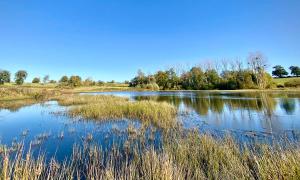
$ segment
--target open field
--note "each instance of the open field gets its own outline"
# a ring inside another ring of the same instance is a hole
[[[296,80],[300,79],[300,77],[291,77],[287,78],[273,78],[273,81],[278,85],[284,85],[284,83],[292,80]]]

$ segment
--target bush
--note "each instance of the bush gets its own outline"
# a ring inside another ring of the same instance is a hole
[[[157,91],[155,90],[159,90],[159,86],[155,83],[149,83],[151,84],[146,84],[145,87],[147,89]]]
[[[37,78],[37,77],[33,79],[32,82],[33,83],[40,83],[40,78]]]
[[[300,87],[300,77],[299,79],[295,79],[285,82],[284,85],[286,87]]]
[[[79,76],[71,76],[68,83],[70,85],[68,86],[76,87],[81,86],[82,82],[81,81],[81,77]]]

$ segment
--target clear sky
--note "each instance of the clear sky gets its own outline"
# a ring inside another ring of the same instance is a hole
[[[80,1],[72,0],[25,0],[0,0],[0,69],[6,69],[14,73],[19,69],[26,69],[29,74],[29,82],[34,77],[49,74],[51,79],[58,79],[63,75],[73,75],[77,74],[85,78],[91,77],[95,80],[113,80],[121,81],[131,79],[139,68],[151,73],[169,66],[179,64],[197,64],[207,60],[215,60],[239,57],[245,59],[249,52],[260,51],[266,55],[271,65],[280,64],[286,67],[293,65],[300,65],[300,0],[180,0],[84,0]]]

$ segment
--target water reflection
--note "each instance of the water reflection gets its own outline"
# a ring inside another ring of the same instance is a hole
[[[117,92],[93,93],[94,94],[109,94],[128,97],[132,100],[151,100],[171,103],[179,109],[178,119],[182,124],[185,129],[197,128],[204,133],[208,132],[215,135],[223,134],[229,132],[236,136],[242,141],[247,141],[252,138],[259,139],[277,139],[284,136],[297,140],[300,135],[300,94],[294,93],[237,93],[203,92],[185,92]],[[129,135],[133,135],[137,133],[144,134],[148,134],[149,141],[159,145],[160,139],[160,132],[154,133],[150,131],[143,133],[145,128],[139,121],[126,120],[101,122],[97,121],[90,121],[82,119],[73,119],[63,116],[59,112],[64,112],[66,107],[61,107],[54,101],[42,103],[32,100],[26,100],[22,101],[0,101],[0,143],[6,144],[10,144],[16,140],[23,141],[28,144],[30,142],[38,148],[43,147],[50,154],[56,153],[57,157],[63,159],[71,152],[74,143],[80,143],[86,141],[91,141],[102,145],[107,148],[117,142],[125,142],[130,138]]]
[[[179,96],[174,95],[170,94],[170,96],[151,95],[139,96],[132,96],[133,99],[138,100],[145,100],[164,101],[168,102],[174,105],[179,108],[183,103],[186,108],[191,108],[196,111],[200,115],[204,115],[202,116],[208,115],[209,111],[216,113],[220,113],[224,112],[225,107],[227,107],[231,110],[239,110],[243,109],[244,110],[259,111],[264,112],[268,115],[271,116],[276,108],[278,101],[273,97],[275,95],[265,93],[253,94],[252,93],[248,94],[242,94],[238,93],[234,94],[218,94],[214,93],[210,94],[204,93],[194,93],[189,93]]]
[[[285,98],[283,99],[282,99],[280,104],[281,108],[285,110],[286,113],[290,115],[294,114],[294,113],[296,109],[296,103],[295,99],[291,99]]]
[[[236,93],[238,92],[218,92],[196,91],[184,91],[180,92],[119,92],[99,93],[102,94],[109,94],[128,97],[134,100],[145,100],[164,101],[172,104],[177,107],[181,111],[186,111],[190,112],[179,116],[185,128],[198,128],[204,132],[211,132],[216,133],[226,131],[250,134],[254,136],[259,135],[264,136],[268,135],[275,136],[282,136],[288,134],[294,134],[300,130],[300,110],[299,112],[300,97],[300,93],[284,93],[262,92]]]

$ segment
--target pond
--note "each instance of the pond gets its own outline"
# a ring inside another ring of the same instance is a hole
[[[132,101],[151,100],[160,102],[164,101],[174,105],[178,108],[178,120],[184,129],[196,129],[203,133],[209,133],[215,135],[221,135],[229,133],[236,137],[240,142],[247,141],[258,140],[277,141],[283,138],[288,138],[289,140],[298,141],[300,134],[300,94],[294,93],[286,93],[228,92],[188,91],[173,91],[168,92],[110,92],[88,93],[89,94],[96,94],[113,95],[127,97]],[[48,156],[54,156],[62,160],[70,155],[74,144],[82,144],[86,141],[91,140],[95,143],[99,144],[108,149],[114,144],[123,143],[128,137],[127,131],[129,127],[141,128],[141,123],[137,120],[120,119],[120,121],[111,121],[101,122],[70,118],[64,114],[67,107],[59,106],[54,100],[49,102],[13,107],[12,108],[0,109],[0,144],[12,145],[16,142],[24,142],[24,144],[31,144],[34,153],[39,153],[42,151]],[[160,140],[160,130],[153,133],[152,143],[159,146]]]

